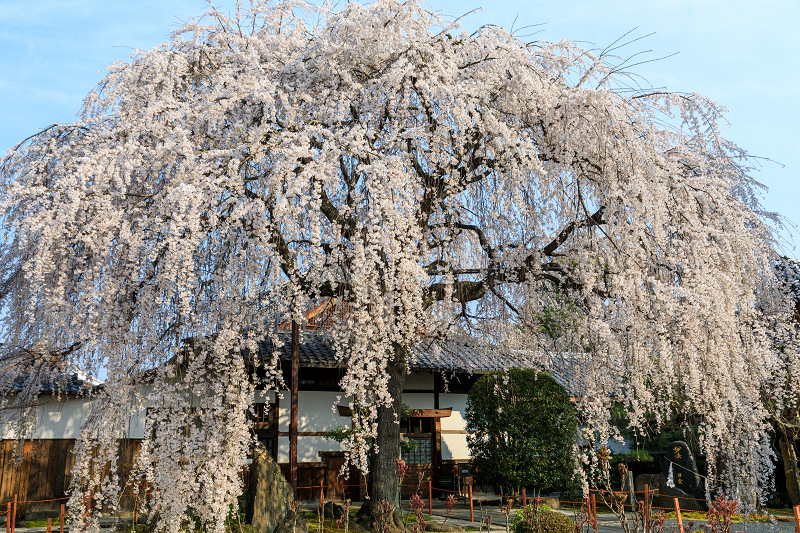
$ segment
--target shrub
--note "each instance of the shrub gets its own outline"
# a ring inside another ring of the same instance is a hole
[[[512,525],[513,533],[574,533],[575,529],[575,522],[567,516],[551,510],[544,505],[539,505],[538,511],[532,503],[518,510]]]
[[[511,369],[506,372],[493,372],[485,375],[476,382],[468,394],[465,416],[471,434],[466,438],[475,471],[475,483],[479,485],[501,485],[509,493],[516,493],[524,487],[536,487],[541,493],[565,489],[571,484],[575,467],[573,452],[577,430],[575,410],[566,391],[553,377],[532,369]]]

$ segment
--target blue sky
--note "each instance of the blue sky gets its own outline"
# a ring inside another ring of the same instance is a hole
[[[800,3],[796,0],[761,0],[757,2],[738,0],[531,0],[527,1],[431,0],[430,5],[448,15],[461,15],[473,9],[484,7],[463,21],[467,30],[488,22],[505,26],[539,25],[521,33],[537,32],[527,39],[584,41],[586,47],[605,47],[632,29],[631,38],[656,33],[619,50],[624,56],[652,49],[642,59],[674,55],[664,60],[640,65],[634,69],[652,84],[677,91],[701,93],[729,109],[724,135],[755,155],[776,161],[765,161],[756,177],[770,188],[764,202],[769,210],[776,211],[800,225],[800,31]],[[0,152],[51,123],[72,121],[83,97],[101,78],[103,67],[116,60],[126,60],[136,48],[150,48],[168,39],[169,32],[190,17],[201,15],[207,7],[203,0],[138,1],[102,0],[0,0]],[[800,233],[795,232],[794,242],[785,242],[782,253],[800,258]],[[233,9],[233,0],[216,2],[223,9]],[[784,240],[793,239],[784,231]]]

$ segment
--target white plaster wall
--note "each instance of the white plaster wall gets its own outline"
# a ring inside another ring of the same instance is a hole
[[[466,429],[466,422],[465,417],[467,394],[443,393],[440,396],[440,406],[444,408],[451,407],[452,412],[450,417],[441,418],[441,427],[442,431],[462,431]],[[467,444],[467,435],[463,433],[455,434],[442,433],[442,459],[468,460],[470,457]]]
[[[76,439],[79,435],[81,426],[90,412],[94,400],[70,397],[60,400],[53,396],[40,396],[40,404],[37,408],[37,421],[32,435],[26,435],[25,438],[42,439]],[[18,437],[9,427],[7,423],[3,422],[0,430],[3,439],[10,439]]]
[[[79,436],[81,426],[91,411],[94,401],[86,398],[72,398],[64,401],[58,401],[53,399],[52,403],[47,403],[37,408],[37,425],[33,438],[42,439],[51,439],[58,438],[75,439]]]
[[[462,430],[466,429],[466,422],[464,416],[466,409],[466,404],[467,394],[441,393],[439,403],[442,408],[452,407],[452,413],[450,417],[445,417],[441,419],[441,430]]]
[[[336,441],[319,436],[302,436],[298,435],[298,462],[320,462],[322,459],[319,454],[320,451],[339,451],[343,450],[342,446]],[[278,437],[278,463],[289,463],[289,437]]]
[[[404,393],[402,401],[404,403],[411,409],[434,409],[434,397],[433,393]]]
[[[332,409],[338,397],[342,397],[342,393],[323,391],[298,391],[298,431],[330,431],[342,426],[350,426],[350,418],[341,416]],[[279,425],[279,431],[289,431],[290,415],[290,395],[288,391],[283,391],[283,397],[280,402]],[[342,399],[338,402],[342,405],[347,405],[346,399]]]
[[[467,434],[442,434],[442,460],[448,460],[453,459],[466,461],[470,458],[467,442]]]
[[[290,442],[289,437],[278,437],[277,442],[277,446],[278,454],[277,461],[280,463],[289,463],[289,448]],[[298,449],[300,443],[298,437]],[[299,460],[299,452],[298,454],[298,462]]]

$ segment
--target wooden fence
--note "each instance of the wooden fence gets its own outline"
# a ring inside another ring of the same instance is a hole
[[[22,447],[22,460],[20,464],[14,460],[14,448],[16,444],[14,440],[0,440],[0,501],[12,501],[15,493],[21,503],[17,511],[21,516],[30,511],[57,511],[65,500],[72,477],[72,470],[75,460],[74,450],[75,439],[43,439],[23,442]],[[135,456],[140,448],[141,440],[132,439],[122,441],[120,447],[119,476],[126,483]],[[123,497],[122,508],[132,507],[133,501],[128,502]]]

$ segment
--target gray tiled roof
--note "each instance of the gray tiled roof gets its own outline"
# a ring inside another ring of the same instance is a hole
[[[431,341],[427,342],[423,339],[414,349],[412,354],[411,369],[418,371],[450,370],[474,372],[486,371],[504,368],[510,365],[503,365],[499,358],[492,358],[481,355],[471,347],[448,342],[440,351],[436,350]],[[298,350],[299,365],[303,367],[336,368],[344,366],[342,362],[337,360],[335,348],[323,334],[316,331],[303,331],[300,335]],[[282,363],[291,363],[290,334],[281,334],[283,344],[279,351],[279,358]],[[259,343],[259,355],[262,360],[269,358],[272,354],[274,345],[271,340],[265,340]]]
[[[539,362],[536,366],[550,374],[573,395],[583,389],[581,373],[575,371],[575,364],[581,356],[574,354],[560,354],[554,357],[542,357],[543,353],[533,354],[524,352],[480,350],[466,344],[450,341],[435,345],[436,340],[422,339],[413,351],[410,366],[413,371],[468,372],[481,373],[509,368],[521,368],[534,366],[531,362],[535,359]],[[318,331],[301,331],[298,348],[299,363],[301,367],[332,368],[340,368],[345,365],[336,358],[335,349],[327,338]],[[278,354],[281,364],[289,365],[291,362],[290,333],[281,333],[283,343]],[[259,343],[259,356],[262,361],[271,358],[274,344],[269,340],[264,340]]]
[[[83,392],[92,387],[99,385],[99,381],[88,378],[80,373],[74,372],[68,374],[62,373],[49,377],[43,377],[38,385],[40,394],[78,394]],[[26,374],[15,377],[11,391],[22,392],[27,385],[27,381],[31,378]]]

